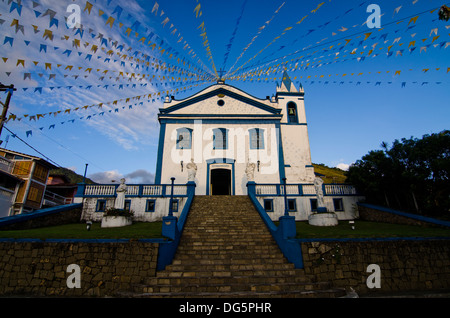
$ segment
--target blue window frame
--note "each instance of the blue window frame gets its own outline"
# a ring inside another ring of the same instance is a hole
[[[250,145],[250,149],[264,149],[264,130],[259,128],[249,129]]]
[[[273,207],[273,199],[264,199],[264,208],[266,212],[274,212]]]
[[[288,123],[298,123],[297,109],[297,105],[293,102],[289,102],[287,105],[288,119]]]
[[[297,212],[296,199],[289,199],[287,200],[288,206],[288,211],[291,212]]]
[[[177,130],[177,140],[176,145],[177,149],[191,149],[192,145],[192,129],[186,128],[180,128],[178,129]]]
[[[228,130],[224,128],[218,128],[213,130],[213,149],[228,149]]]
[[[105,212],[106,210],[106,200],[98,200],[97,203],[96,208],[96,212]]]
[[[145,211],[148,212],[155,212],[156,202],[156,200],[154,199],[148,199],[146,202],[146,207]]]

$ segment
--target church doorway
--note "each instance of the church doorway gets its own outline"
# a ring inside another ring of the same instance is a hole
[[[232,192],[231,187],[231,170],[227,169],[211,169],[210,174],[211,172],[211,183],[210,187],[211,195],[231,195]]]

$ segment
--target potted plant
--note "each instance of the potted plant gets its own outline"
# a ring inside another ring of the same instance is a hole
[[[132,218],[134,214],[133,211],[129,210],[120,209],[114,208],[110,208],[105,211],[103,216],[102,219],[101,226],[102,228],[115,227],[120,227],[127,226],[132,224]]]

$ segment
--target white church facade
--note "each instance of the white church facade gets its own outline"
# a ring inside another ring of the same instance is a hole
[[[357,217],[354,206],[361,198],[352,186],[332,184],[319,185],[324,197],[318,197],[318,188],[314,184],[316,179],[311,159],[303,89],[296,87],[285,72],[281,84],[276,86],[276,95],[263,99],[257,98],[221,81],[187,98],[180,100],[167,96],[158,116],[160,127],[155,183],[151,185],[128,185],[125,197],[125,208],[134,211],[136,221],[159,221],[168,214],[180,215],[195,190],[195,195],[249,195],[249,184],[256,185],[250,189],[272,220],[276,220],[287,213],[298,221],[307,220],[310,215],[316,213],[320,204],[331,212],[337,212],[338,219],[347,220]],[[95,221],[101,220],[104,210],[115,206],[118,185],[80,185],[75,202],[84,202],[83,218]]]
[[[304,102],[304,92],[295,88],[287,74],[278,89],[274,98],[259,99],[223,82],[219,82],[192,96],[183,100],[175,100],[167,99],[158,117],[161,125],[155,183],[170,183],[170,178],[175,177],[177,182],[186,183],[188,179],[188,164],[193,162],[197,170],[195,175],[196,195],[247,195],[247,181],[259,183],[281,183],[285,177],[289,183],[312,183],[314,179],[314,170],[312,166]]]

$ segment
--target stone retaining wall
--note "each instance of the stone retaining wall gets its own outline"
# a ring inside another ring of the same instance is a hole
[[[315,275],[318,281],[331,281],[335,287],[354,288],[359,295],[399,292],[450,289],[450,240],[418,240],[358,241],[329,241],[307,242],[301,243],[305,269],[305,273]],[[371,264],[377,264],[380,268],[380,278],[381,288],[368,288],[366,282],[372,271],[367,272],[367,267]]]
[[[104,242],[99,243],[83,242],[67,242],[61,241],[55,242],[33,241],[9,241],[2,240],[0,244],[0,296],[56,296],[65,297],[80,296],[87,297],[91,296],[100,297],[112,295],[119,289],[129,289],[130,284],[140,284],[145,277],[155,277],[159,243],[154,243],[135,241],[108,243]],[[67,272],[68,266],[72,264],[78,265],[80,270],[80,280],[81,288],[68,288],[67,281],[73,281],[74,276],[69,276],[75,273],[71,270]]]
[[[132,285],[145,283],[147,277],[154,277],[156,273],[159,243],[144,240],[102,241],[89,240],[81,241],[49,240],[47,241],[2,239],[0,243],[0,296],[21,296],[98,297],[113,296],[120,290],[125,291],[130,290]],[[300,241],[302,249],[305,273],[314,275],[317,281],[327,281],[336,287],[353,288],[361,295],[381,293],[450,289],[450,240],[441,239],[431,240],[410,239],[406,240],[387,239],[383,241],[356,240],[334,240]],[[371,273],[366,270],[370,264],[378,264],[381,272],[381,288],[368,289],[366,282]],[[68,289],[67,282],[73,273],[67,270],[70,264],[79,265],[81,288]]]

